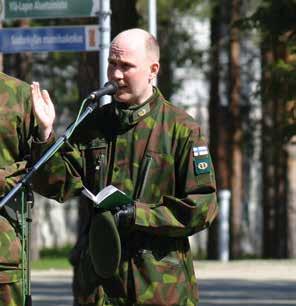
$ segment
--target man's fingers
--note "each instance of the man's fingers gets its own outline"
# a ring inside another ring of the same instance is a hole
[[[40,86],[38,82],[33,82],[32,84],[33,90],[33,92],[37,98],[38,95],[40,95]]]
[[[46,104],[52,104],[52,103],[51,99],[47,90],[42,90],[41,93],[43,99]]]
[[[45,102],[47,106],[48,111],[52,114],[51,115],[55,116],[55,109],[52,101],[47,90],[42,90],[41,94],[42,94],[43,99]]]
[[[33,82],[31,86],[31,92],[33,100],[33,102],[37,102],[37,99],[38,101],[41,97],[40,86],[38,82]]]

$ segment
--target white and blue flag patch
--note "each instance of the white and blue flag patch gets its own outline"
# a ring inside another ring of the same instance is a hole
[[[196,176],[203,174],[210,173],[210,162],[209,151],[207,146],[197,146],[193,147],[193,158],[194,172]]]
[[[194,157],[199,156],[207,155],[209,154],[208,147],[206,146],[196,146],[198,147],[193,147],[193,156],[196,156]]]

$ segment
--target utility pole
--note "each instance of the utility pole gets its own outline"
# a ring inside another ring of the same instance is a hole
[[[149,0],[148,8],[148,12],[149,16],[148,21],[149,32],[156,38],[157,38],[157,7],[156,0]]]
[[[99,27],[100,39],[99,62],[100,72],[99,77],[100,83],[100,87],[103,87],[106,82],[108,81],[107,76],[107,72],[108,60],[109,50],[111,35],[111,17],[110,0],[100,0],[100,9],[98,14],[99,18]],[[101,104],[103,105],[109,103],[111,98],[111,97],[106,95],[101,98]]]
[[[149,0],[148,9],[148,30],[156,39],[157,37],[157,7],[156,0]],[[156,87],[157,83],[157,79],[154,80],[154,84]]]

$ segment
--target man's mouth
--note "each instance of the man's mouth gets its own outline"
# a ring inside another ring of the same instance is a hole
[[[118,90],[121,91],[128,89],[127,88],[127,86],[125,85],[119,85],[119,86]]]

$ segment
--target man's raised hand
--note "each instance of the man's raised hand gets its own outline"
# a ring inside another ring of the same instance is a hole
[[[33,107],[34,114],[38,124],[39,130],[39,136],[41,140],[46,141],[49,137],[53,129],[53,125],[55,117],[55,109],[47,90],[41,90],[38,82],[33,82],[31,85],[31,92]]]

